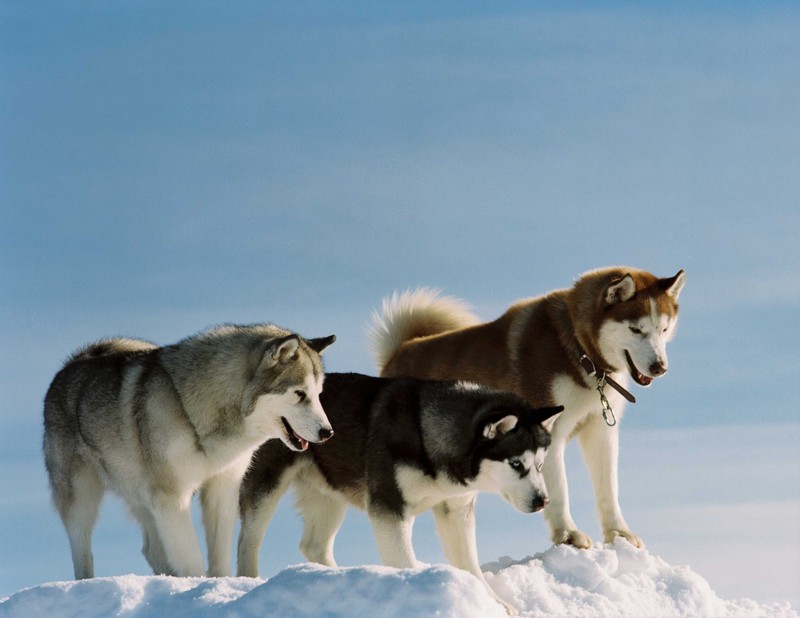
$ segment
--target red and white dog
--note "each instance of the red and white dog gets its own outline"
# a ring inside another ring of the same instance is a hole
[[[536,407],[563,405],[565,410],[545,424],[553,437],[543,469],[550,501],[544,512],[554,542],[589,548],[592,544],[589,536],[578,528],[570,513],[564,453],[567,442],[577,435],[591,476],[605,543],[621,536],[640,548],[644,545],[624,521],[618,498],[618,424],[626,400],[636,401],[626,388],[630,380],[645,387],[668,371],[666,344],[675,333],[678,314],[678,299],[686,278],[683,269],[670,278],[659,278],[645,271],[621,266],[586,272],[571,287],[515,303],[497,320],[482,323],[462,302],[425,289],[395,295],[384,301],[382,313],[376,314],[370,334],[382,376],[468,380],[519,394]]]

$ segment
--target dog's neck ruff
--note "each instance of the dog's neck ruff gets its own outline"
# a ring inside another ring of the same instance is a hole
[[[579,362],[588,376],[595,376],[597,383],[597,389],[601,401],[603,418],[608,426],[613,427],[617,422],[615,415],[603,391],[606,384],[608,384],[623,396],[627,400],[632,403],[636,403],[635,397],[621,385],[617,382],[605,371],[598,368],[585,352],[582,352],[580,357]]]
[[[559,337],[565,350],[570,357],[577,359],[578,363],[584,370],[588,376],[594,376],[596,380],[596,387],[601,401],[604,420],[610,426],[616,425],[616,417],[604,393],[604,388],[607,383],[630,402],[635,404],[636,398],[609,375],[610,371],[602,369],[593,361],[589,357],[580,341],[575,327],[565,302],[554,303],[551,318],[559,327]]]

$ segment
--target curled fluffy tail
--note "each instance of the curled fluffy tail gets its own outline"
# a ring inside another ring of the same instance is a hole
[[[440,291],[427,288],[420,288],[415,290],[401,293],[394,292],[391,297],[383,299],[382,310],[373,313],[369,334],[371,340],[373,353],[379,368],[383,370],[405,341],[474,325],[481,322],[463,301],[452,297],[442,296]]]

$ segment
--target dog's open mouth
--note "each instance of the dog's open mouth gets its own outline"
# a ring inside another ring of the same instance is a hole
[[[630,355],[626,349],[625,353],[626,359],[629,365],[630,373],[632,377],[636,383],[642,386],[649,386],[653,381],[653,377],[646,376],[639,371],[634,364]]]
[[[289,442],[299,451],[305,451],[309,445],[308,441],[297,434],[285,417],[281,417],[282,422]]]

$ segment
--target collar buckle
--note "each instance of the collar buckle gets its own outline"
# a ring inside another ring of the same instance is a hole
[[[604,370],[599,370],[593,361],[584,353],[579,358],[580,364],[588,376],[594,376],[596,379],[596,388],[599,394],[602,408],[602,414],[607,426],[612,427],[617,424],[617,420],[610,403],[604,393],[604,389],[607,383],[618,392],[626,399],[632,403],[636,402],[635,397],[618,383],[609,376]]]

